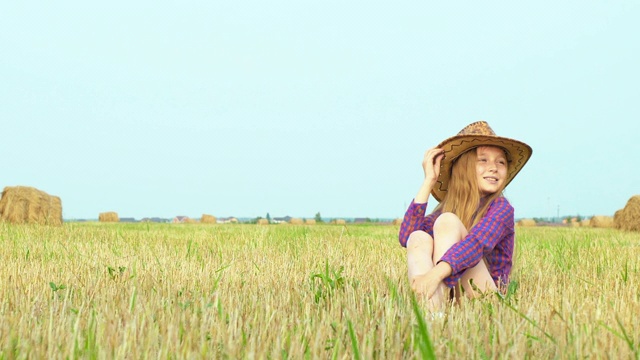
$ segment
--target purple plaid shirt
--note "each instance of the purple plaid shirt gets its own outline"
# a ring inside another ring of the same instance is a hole
[[[483,258],[485,259],[489,272],[499,288],[503,285],[508,283],[511,269],[514,244],[514,210],[506,198],[500,196],[490,205],[485,216],[471,229],[466,237],[451,247],[444,255],[440,261],[446,261],[452,268],[452,274],[443,280],[448,287],[455,286],[465,270],[474,266]],[[410,234],[415,231],[420,230],[424,231],[433,237],[433,225],[440,212],[435,212],[425,216],[426,204],[417,204],[412,201],[405,214],[399,233],[400,244],[405,247]]]

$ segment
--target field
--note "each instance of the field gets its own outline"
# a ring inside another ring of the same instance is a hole
[[[397,244],[397,226],[357,225],[274,225],[128,224],[66,223],[61,227],[18,226],[0,223],[0,359],[73,358],[194,358],[225,359],[248,358],[397,359],[429,357],[459,359],[498,359],[509,358],[552,359],[599,358],[640,359],[640,235],[609,229],[575,228],[518,228],[516,258],[509,294],[465,301],[449,310],[443,318],[433,318],[422,312],[421,299],[413,299],[406,280],[405,250]]]

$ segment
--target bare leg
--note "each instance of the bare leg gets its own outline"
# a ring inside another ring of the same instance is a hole
[[[457,216],[452,213],[444,213],[437,218],[434,224],[434,236],[436,240],[434,247],[434,252],[433,257],[434,263],[437,263],[453,245],[461,240],[469,233]]]
[[[433,246],[434,242],[432,237],[427,233],[423,231],[414,231],[410,236],[407,242],[407,257],[409,284],[413,286],[414,281],[418,276],[426,274],[429,271],[434,267],[433,258]],[[444,302],[443,294],[442,291],[437,291],[428,302],[429,311],[440,311]]]
[[[440,260],[449,248],[467,236],[468,232],[462,223],[456,215],[452,213],[445,213],[440,215],[434,224],[434,236],[436,239],[434,243],[434,263]],[[474,286],[482,292],[489,290],[498,290],[483,259],[478,264],[473,267],[466,270],[461,277],[461,284],[467,296],[474,297],[478,295],[478,291],[474,290],[469,281],[473,281]]]
[[[423,231],[416,231],[411,233],[407,242],[407,253],[408,273],[409,283],[411,284],[416,277],[426,273],[433,268],[432,256],[433,250],[433,240],[430,235]]]
[[[461,284],[467,297],[475,297],[489,290],[498,290],[496,285],[483,259],[475,266],[465,271],[461,278]],[[472,287],[470,281],[474,282]]]

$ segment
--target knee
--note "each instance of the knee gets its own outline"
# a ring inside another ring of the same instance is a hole
[[[461,224],[461,221],[456,214],[450,212],[446,212],[438,216],[438,217],[435,221],[433,226],[434,232],[439,232],[443,230],[452,229],[458,229]]]
[[[413,250],[423,248],[428,248],[432,240],[430,235],[424,231],[419,230],[411,233],[407,241],[407,249]]]

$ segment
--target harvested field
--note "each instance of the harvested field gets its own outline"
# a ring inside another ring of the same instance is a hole
[[[419,305],[415,308],[406,277],[406,251],[398,245],[396,226],[350,225],[348,231],[341,227],[319,224],[315,226],[224,226],[154,224],[65,223],[61,228],[0,223],[0,277],[4,282],[0,289],[0,354],[7,358],[55,359],[60,358],[210,358],[214,359],[275,358],[326,358],[401,359],[425,357],[425,344],[431,344],[436,359],[498,358],[528,358],[533,359],[594,358],[637,359],[640,304],[636,285],[640,278],[640,240],[634,233],[602,228],[536,227],[517,229],[516,256],[510,291],[504,296],[493,295],[474,300],[465,300],[440,318],[431,319]]]

